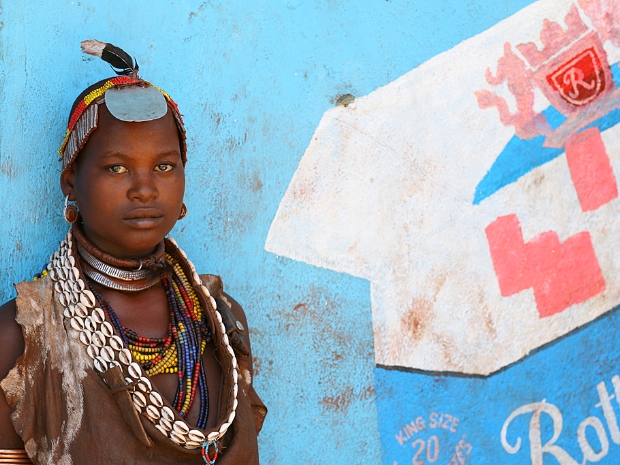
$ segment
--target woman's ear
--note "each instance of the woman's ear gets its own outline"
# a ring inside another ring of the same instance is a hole
[[[75,163],[67,169],[62,172],[60,178],[60,183],[62,191],[64,196],[69,196],[69,200],[73,201],[77,200],[76,199],[74,191],[75,171]]]

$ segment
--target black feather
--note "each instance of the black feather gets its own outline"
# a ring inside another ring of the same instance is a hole
[[[101,57],[104,61],[108,62],[118,75],[128,75],[138,71],[138,65],[124,50],[109,43],[107,43],[102,53]]]

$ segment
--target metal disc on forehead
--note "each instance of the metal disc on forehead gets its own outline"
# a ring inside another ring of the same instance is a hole
[[[154,120],[163,117],[167,112],[167,104],[165,98],[159,90],[152,86],[145,87],[133,86],[118,88],[111,88],[106,91],[105,96],[105,102],[106,106],[112,115],[118,120],[130,122],[141,122]]]

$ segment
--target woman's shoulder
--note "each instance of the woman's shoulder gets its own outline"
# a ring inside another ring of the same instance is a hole
[[[245,332],[246,332],[248,327],[247,318],[244,310],[240,304],[232,297],[228,294],[222,291],[222,298],[226,303],[236,320],[241,323],[242,328],[237,327]]]
[[[0,334],[3,334],[0,338],[0,379],[4,379],[10,370],[14,366],[17,359],[23,354],[24,348],[24,341],[21,327],[16,321],[16,316],[17,308],[15,298],[0,306]]]
[[[15,319],[17,310],[15,298],[0,307],[0,344],[0,380],[4,379],[15,365],[18,358],[23,354],[24,348],[24,342],[21,328]],[[0,389],[0,448],[23,449],[23,443],[21,439],[15,431],[10,419],[10,409]]]
[[[252,356],[248,322],[245,312],[240,304],[234,298],[224,291],[224,286],[221,277],[217,275],[205,274],[201,274],[200,277],[203,284],[215,300],[228,336],[236,353],[247,361],[244,363],[248,368],[251,375],[253,373],[252,360]]]
[[[242,366],[247,368],[250,381],[253,377],[253,360],[247,319],[244,311],[241,305],[233,298],[228,294],[222,291],[221,300],[225,302],[225,307],[220,306],[220,310],[231,342],[238,355],[243,358]]]
[[[230,310],[236,321],[233,324],[237,321],[241,323],[242,328],[240,328],[244,333],[247,327],[247,318],[241,305],[232,297],[224,291],[223,281],[219,275],[205,274],[201,274],[200,277],[202,282],[209,291],[210,294],[217,299],[224,301],[226,305]]]

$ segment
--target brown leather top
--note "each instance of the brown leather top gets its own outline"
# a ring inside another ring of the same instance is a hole
[[[114,387],[125,383],[117,366],[100,376],[95,371],[83,345],[69,334],[63,325],[62,307],[54,295],[53,283],[48,276],[36,282],[23,282],[17,285],[17,322],[22,326],[25,342],[25,351],[7,377],[0,383],[12,412],[11,419],[16,430],[24,442],[26,451],[34,464],[68,465],[73,464],[203,464],[199,450],[188,450],[174,443],[159,432],[149,420],[135,412],[128,390],[113,391]],[[237,353],[240,371],[237,409],[235,420],[219,445],[220,453],[216,465],[259,465],[257,438],[267,411],[253,388],[247,367],[250,362],[243,354]],[[220,283],[220,289],[209,290],[215,296],[221,295],[221,281],[204,276],[204,284]],[[221,401],[223,412],[228,400],[223,394]]]

